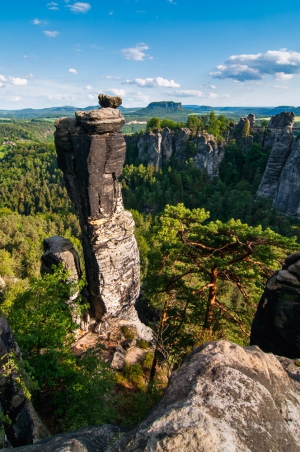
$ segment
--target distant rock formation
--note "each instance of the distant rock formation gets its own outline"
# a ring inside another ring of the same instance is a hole
[[[128,146],[136,145],[138,149],[138,156],[141,162],[154,165],[157,169],[161,169],[163,165],[167,164],[172,157],[179,160],[184,163],[187,160],[191,158],[197,167],[205,172],[212,177],[217,176],[219,165],[224,155],[224,149],[222,145],[218,144],[214,136],[206,133],[198,133],[196,136],[192,134],[191,130],[187,128],[183,128],[177,131],[172,131],[167,127],[161,132],[154,132],[150,131],[136,137],[126,137],[126,142]]]
[[[182,108],[182,104],[180,102],[166,101],[161,101],[157,102],[152,102],[146,107],[149,109],[160,107],[160,108],[173,109],[177,110]]]
[[[60,236],[54,236],[44,240],[44,253],[41,259],[41,274],[49,273],[53,272],[52,266],[62,263],[64,264],[66,270],[70,272],[70,279],[77,280],[81,278],[82,274],[78,254],[73,245],[70,241]]]
[[[29,400],[25,397],[24,392],[18,381],[19,376],[17,367],[11,366],[7,374],[4,374],[4,367],[11,359],[12,363],[14,359],[21,362],[21,352],[15,340],[11,329],[6,318],[3,314],[0,318],[0,358],[1,364],[0,393],[0,411],[10,419],[11,423],[4,422],[5,430],[8,440],[13,447],[21,446],[31,444],[36,440],[49,436],[50,434],[42,423]]]
[[[288,157],[280,175],[277,192],[274,197],[273,206],[281,212],[291,216],[300,217],[300,134],[294,141],[290,155]]]
[[[101,323],[102,331],[113,317],[135,324],[139,335],[149,339],[150,330],[139,322],[134,306],[135,301],[139,294],[140,284],[139,251],[133,234],[134,222],[130,213],[124,210],[120,186],[117,178],[121,175],[125,154],[125,142],[120,130],[125,121],[119,110],[111,107],[86,112],[78,111],[75,119],[61,118],[55,122],[56,131],[55,138],[59,167],[63,172],[66,185],[69,195],[74,204],[79,216],[82,233],[82,241],[85,259],[86,274],[92,315]],[[100,101],[118,103],[117,99],[101,97]]]
[[[266,135],[264,141],[264,145],[273,145],[271,152],[262,180],[257,193],[258,197],[263,197],[274,200],[276,196],[282,171],[290,154],[294,140],[294,136],[292,131],[294,120],[294,114],[283,112],[273,117],[272,117],[267,128]]]
[[[281,270],[277,270],[267,282],[266,287],[258,306],[252,326],[251,335],[251,345],[257,345],[264,351],[291,358],[300,358],[300,336],[299,332],[300,312],[300,252],[287,257]]]

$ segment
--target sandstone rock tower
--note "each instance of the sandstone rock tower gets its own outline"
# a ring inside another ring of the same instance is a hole
[[[120,186],[118,179],[121,173],[126,151],[125,141],[120,131],[125,122],[121,113],[117,108],[122,102],[122,98],[99,95],[100,109],[86,112],[78,111],[75,115],[75,119],[61,118],[55,122],[56,131],[55,138],[59,167],[63,172],[66,185],[69,195],[74,204],[79,216],[81,228],[89,296],[91,307],[91,315],[104,325],[114,318],[123,319],[127,322],[136,325],[139,336],[149,336],[149,329],[139,322],[134,306],[135,301],[139,294],[140,282],[139,271],[139,253],[134,235],[134,222],[130,213],[124,210]]]

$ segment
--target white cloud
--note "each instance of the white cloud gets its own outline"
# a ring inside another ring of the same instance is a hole
[[[106,76],[102,76],[102,78],[115,80],[119,80],[122,78],[118,76],[114,76],[108,75]]]
[[[92,86],[90,85],[88,85],[84,88],[87,90],[93,90]]]
[[[107,91],[117,96],[124,96],[126,95],[126,91],[122,89],[108,89]]]
[[[6,85],[4,83],[0,82],[0,88],[4,87]]]
[[[60,32],[56,31],[54,31],[44,30],[43,33],[47,36],[53,38],[57,37]]]
[[[3,87],[5,82],[6,82],[12,85],[19,86],[26,86],[28,83],[28,78],[15,77],[11,76],[6,77],[6,76],[0,74],[0,82],[2,87]]]
[[[17,102],[21,101],[21,97],[19,96],[14,96],[9,99],[13,102]]]
[[[143,51],[150,49],[149,48],[149,46],[144,43],[141,43],[136,45],[136,47],[123,49],[122,48],[121,52],[125,58],[125,59],[129,60],[140,61],[144,61],[145,58],[149,59],[153,59],[154,58],[148,55]]]
[[[72,12],[77,13],[84,13],[88,12],[91,8],[91,6],[89,3],[77,2],[71,5],[67,5],[67,6]]]
[[[250,80],[260,80],[266,75],[273,75],[276,79],[289,80],[293,77],[293,75],[300,72],[300,53],[293,51],[288,51],[284,48],[279,50],[270,50],[265,53],[233,55],[229,57],[225,63],[217,66],[217,71],[209,73],[215,78],[223,79],[230,78],[236,81],[244,82]]]
[[[219,96],[215,93],[214,92],[206,93],[200,90],[175,90],[173,91],[166,91],[166,94],[170,95],[174,95],[182,97],[192,97],[197,98],[214,99],[226,97],[228,96]]]
[[[47,23],[47,21],[38,19],[39,18],[35,18],[33,21],[33,24],[36,25],[46,25]]]
[[[76,74],[78,74],[78,71],[76,69],[72,68],[70,68],[69,71],[69,73]]]
[[[177,88],[181,86],[173,80],[168,80],[161,77],[157,77],[155,78],[148,78],[144,79],[140,78],[136,78],[133,80],[126,80],[122,83],[125,84],[129,84],[136,85],[140,87],[152,88],[155,87],[173,88]]]
[[[202,91],[198,90],[176,90],[175,93],[180,96],[185,97],[201,97],[199,98],[205,97],[204,93]]]
[[[211,90],[212,89],[216,89],[217,88],[216,85],[210,85]]]
[[[88,94],[88,96],[87,97],[92,100],[96,99],[95,98],[92,94]]]
[[[283,72],[279,72],[277,73],[276,74],[276,80],[289,80],[293,78],[294,76],[294,74],[286,74]]]
[[[59,10],[58,3],[54,2],[50,2],[48,3],[47,4],[47,8],[50,10]]]
[[[13,85],[20,86],[24,86],[28,84],[28,80],[24,78],[16,77],[9,77],[8,81]]]

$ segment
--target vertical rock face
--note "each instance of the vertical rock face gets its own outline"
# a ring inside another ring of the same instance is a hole
[[[260,300],[252,326],[251,335],[251,345],[257,345],[264,351],[291,358],[300,358],[300,337],[299,332],[300,310],[300,252],[287,257],[281,270],[276,271],[267,282],[265,290]]]
[[[1,412],[10,418],[11,423],[5,424],[5,432],[11,445],[15,447],[34,443],[32,442],[50,435],[38,417],[32,405],[25,396],[23,390],[18,382],[19,372],[16,366],[10,366],[10,370],[4,375],[1,371],[0,386],[0,398]],[[15,340],[11,329],[6,318],[3,314],[0,318],[0,358],[2,372],[4,369],[4,365],[8,363],[11,353],[15,358],[16,362],[21,361],[21,355],[19,347]]]
[[[77,210],[80,220],[89,294],[92,307],[92,314],[99,320],[110,317],[138,318],[134,309],[134,303],[139,293],[140,282],[139,273],[139,253],[133,233],[134,229],[134,222],[130,213],[124,210],[120,186],[118,179],[121,173],[124,161],[126,145],[120,130],[125,121],[119,110],[109,107],[105,107],[98,110],[86,112],[77,112],[75,120],[63,118],[56,121],[55,143],[57,150],[59,168],[63,171],[68,192]]]
[[[296,140],[295,140],[290,154],[280,175],[277,192],[274,198],[273,205],[280,211],[288,215],[300,217],[300,136],[299,134]]]
[[[161,132],[148,132],[138,137],[136,143],[138,150],[139,158],[144,164],[153,164],[156,168],[161,169],[163,165],[168,163],[172,157],[181,161],[184,163],[187,159],[192,158],[196,167],[203,170],[211,177],[216,176],[218,172],[219,165],[224,155],[224,148],[218,144],[214,136],[206,133],[200,133],[193,135],[190,129],[184,128],[174,132],[167,127]],[[132,145],[132,138],[130,137],[127,142]]]
[[[281,174],[289,156],[290,155],[294,139],[292,129],[294,121],[294,114],[284,112],[271,118],[268,127],[266,137],[264,141],[264,145],[273,144],[272,150],[260,185],[257,194],[260,197],[265,197],[269,199],[274,199],[277,193]]]

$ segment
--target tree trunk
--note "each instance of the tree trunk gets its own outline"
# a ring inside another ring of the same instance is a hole
[[[165,302],[162,315],[161,318],[158,332],[157,337],[157,342],[155,348],[153,361],[150,373],[148,391],[151,392],[153,386],[154,378],[156,373],[157,363],[157,353],[163,344],[158,343],[161,338],[162,340],[162,334],[166,320],[167,320],[167,311],[169,304],[169,294]]]
[[[211,328],[213,321],[214,313],[214,309],[216,298],[216,286],[217,282],[218,270],[216,263],[211,269],[210,286],[207,303],[206,311],[205,315],[204,326],[203,324],[204,329],[208,329]]]

